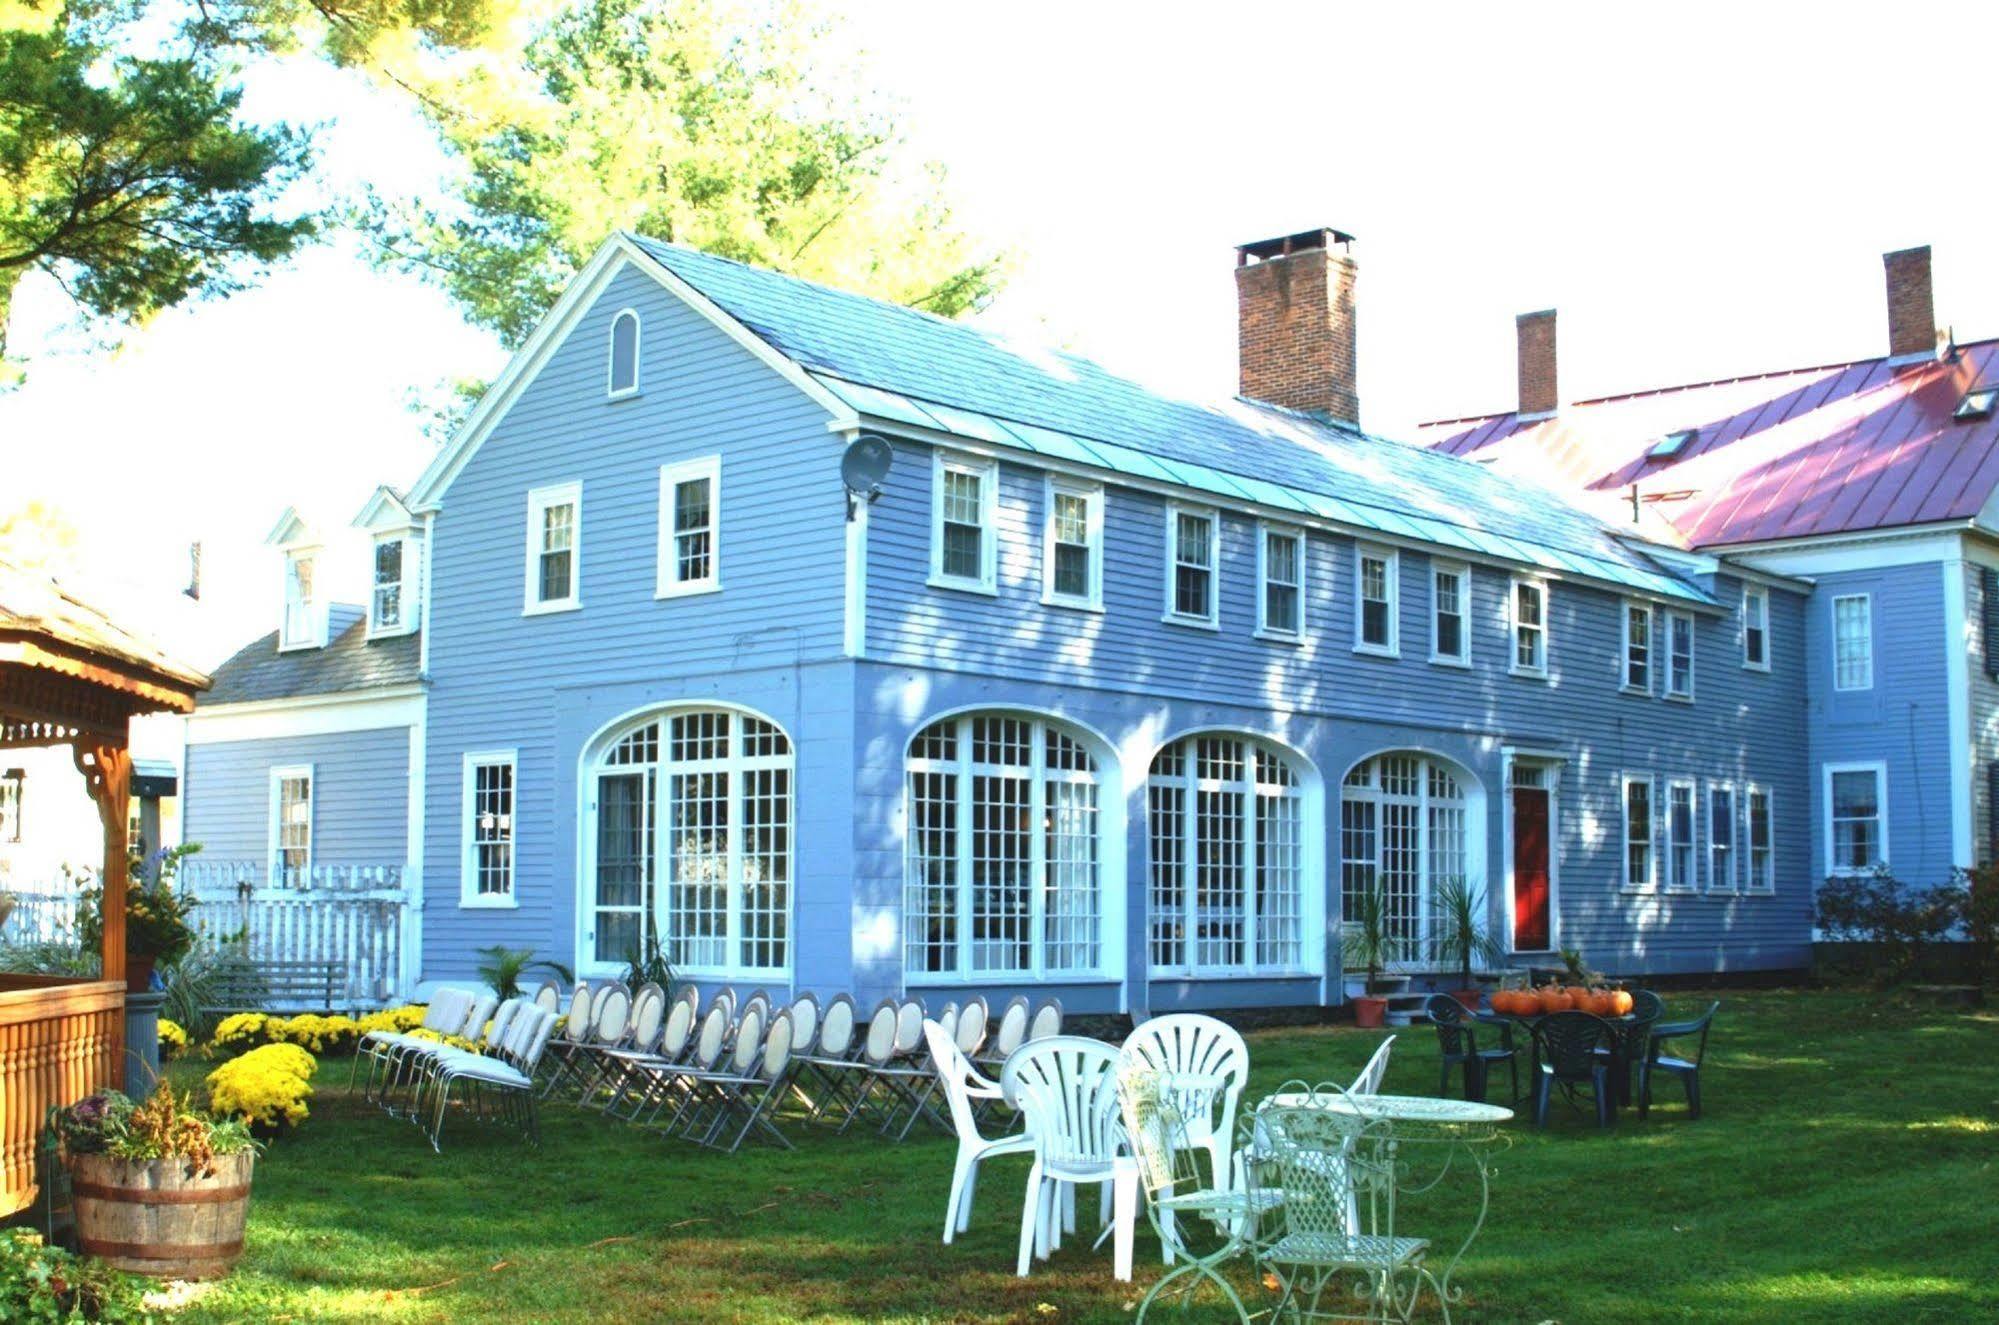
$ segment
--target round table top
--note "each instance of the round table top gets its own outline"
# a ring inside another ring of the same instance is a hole
[[[1401,1095],[1311,1095],[1293,1092],[1271,1095],[1262,1102],[1263,1106],[1291,1107],[1313,1105],[1333,1111],[1400,1121],[1440,1124],[1491,1125],[1511,1120],[1514,1115],[1511,1109],[1486,1103],[1434,1097]]]

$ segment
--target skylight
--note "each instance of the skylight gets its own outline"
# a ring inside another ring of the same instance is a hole
[[[1987,417],[1994,412],[1995,402],[1999,402],[1999,387],[1981,386],[1968,392],[1954,411],[1954,419],[1967,420]]]
[[[1648,458],[1670,458],[1676,456],[1698,437],[1698,429],[1685,429],[1667,433],[1654,442],[1647,453]]]

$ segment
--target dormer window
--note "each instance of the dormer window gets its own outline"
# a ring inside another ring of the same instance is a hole
[[[370,535],[368,571],[367,636],[372,639],[410,634],[421,628],[423,555],[426,538],[424,528],[399,493],[388,487],[377,488],[352,524]]]
[[[398,633],[404,629],[404,610],[405,540],[399,537],[378,539],[375,543],[372,590],[370,604],[370,632],[376,634]]]
[[[640,322],[636,311],[627,309],[618,313],[612,323],[609,347],[609,376],[608,393],[613,399],[637,394],[640,335]]]
[[[281,648],[312,646],[319,643],[319,615],[315,588],[317,551],[301,551],[288,554],[285,577],[285,601],[281,635]]]

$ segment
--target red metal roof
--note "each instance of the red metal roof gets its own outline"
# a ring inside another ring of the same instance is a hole
[[[1959,421],[1952,416],[1969,388],[1999,384],[1999,339],[1959,347],[1955,358],[1897,365],[1877,358],[1579,401],[1539,421],[1506,414],[1422,425],[1422,445],[1611,501],[1634,484],[1691,547],[1716,546],[1967,519],[1977,516],[1999,484],[1999,414]],[[1688,428],[1699,432],[1677,455],[1658,459],[1647,454],[1663,435]]]

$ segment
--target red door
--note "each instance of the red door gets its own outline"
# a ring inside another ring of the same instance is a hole
[[[1520,951],[1544,951],[1550,948],[1549,883],[1549,793],[1545,788],[1516,787],[1512,789],[1514,892],[1514,949]]]

